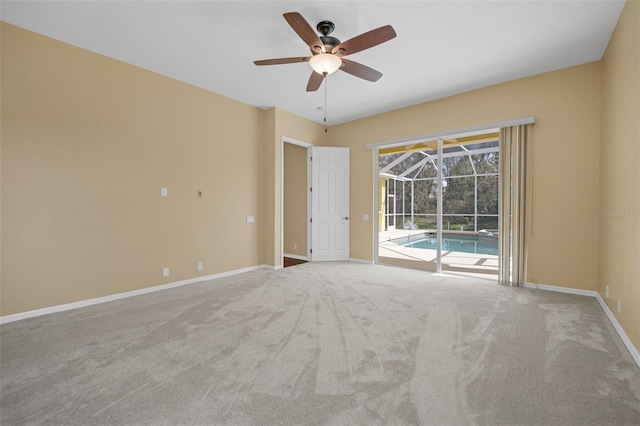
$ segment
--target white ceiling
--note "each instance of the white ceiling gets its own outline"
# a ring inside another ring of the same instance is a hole
[[[335,124],[511,80],[601,59],[624,4],[624,0],[512,1],[171,1],[2,1],[0,10],[2,20],[54,38],[194,85],[255,106],[264,108],[274,106],[321,123],[324,115],[318,108],[324,104],[324,88],[312,93],[304,91],[311,71],[307,63],[256,67],[252,60],[309,55],[309,49],[282,17],[284,12],[298,11],[314,28],[320,20],[332,20],[337,28],[332,35],[343,41],[389,23],[397,32],[396,39],[347,57],[376,69],[384,74],[378,82],[372,83],[339,71],[328,78],[328,125]]]

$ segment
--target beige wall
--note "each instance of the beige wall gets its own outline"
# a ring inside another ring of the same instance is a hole
[[[279,137],[276,136],[276,108],[271,108],[264,113],[262,127],[262,137],[258,149],[260,161],[259,164],[259,174],[260,178],[258,195],[260,208],[260,215],[258,223],[259,231],[259,240],[260,264],[277,265],[277,257],[276,250],[280,247],[275,245],[277,240],[279,245],[279,238],[276,240],[275,236],[276,220],[275,201],[270,195],[275,193],[276,188],[279,184],[275,175],[276,159],[276,147],[279,143]]]
[[[284,253],[298,256],[307,257],[307,154],[307,148],[289,143],[284,143],[284,191],[283,195],[284,199],[284,212],[283,222],[284,244]]]
[[[630,0],[626,5],[602,61],[602,125],[600,195],[599,219],[600,223],[600,249],[599,260],[600,270],[598,290],[636,347],[640,348],[640,132],[640,2]],[[621,300],[621,313],[617,312],[617,301]],[[604,297],[607,285],[610,291],[609,298]]]
[[[246,215],[259,216],[259,146],[264,111],[206,91],[3,23],[2,28],[2,316],[251,266],[259,265],[258,224],[246,224]],[[162,278],[162,267],[170,267],[170,277]],[[168,197],[161,198],[161,187],[168,187]],[[203,262],[204,270],[198,273],[196,263]]]
[[[558,286],[595,290],[598,276],[598,184],[600,125],[600,63],[596,62],[498,85],[352,122],[333,127],[329,130],[328,141],[331,145],[351,147],[351,215],[354,219],[351,223],[351,258],[372,259],[373,247],[373,222],[363,222],[362,214],[374,217],[373,195],[374,191],[373,152],[365,148],[366,144],[529,116],[535,116],[533,148],[533,194],[528,194],[527,201],[533,212],[529,220],[528,245],[529,253],[527,281]]]

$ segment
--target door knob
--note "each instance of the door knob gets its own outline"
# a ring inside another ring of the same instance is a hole
[[[344,220],[349,220],[349,217],[343,217]]]

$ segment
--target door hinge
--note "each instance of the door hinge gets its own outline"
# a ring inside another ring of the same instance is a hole
[[[310,223],[312,223],[312,218],[310,218]]]
[[[310,187],[310,192],[312,192],[312,187]]]
[[[312,161],[313,157],[311,155],[309,160]]]
[[[312,254],[312,249],[310,249],[310,253]]]

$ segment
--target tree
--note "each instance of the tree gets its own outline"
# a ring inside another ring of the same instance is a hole
[[[421,228],[434,226],[432,218],[437,212],[438,164],[442,164],[443,184],[443,214],[450,225],[462,225],[468,230],[474,229],[474,214],[485,215],[477,218],[478,228],[497,228],[499,153],[495,151],[473,154],[475,150],[488,148],[497,149],[497,141],[466,145],[467,151],[457,146],[446,148],[445,154],[450,155],[455,152],[454,156],[447,156],[439,162],[434,156],[434,150],[417,151],[410,154],[402,153],[379,156],[379,166],[383,168],[402,157],[402,160],[388,170],[391,175],[403,176],[413,181],[413,195],[410,181],[406,181],[402,191],[402,180],[396,180],[397,188],[395,195],[398,214],[402,214],[403,208],[406,216],[410,216],[412,203],[416,222]],[[393,182],[392,178],[388,181]]]

